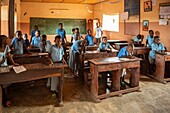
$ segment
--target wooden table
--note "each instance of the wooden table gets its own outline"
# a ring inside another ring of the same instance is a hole
[[[83,54],[79,55],[81,67],[79,71],[79,76],[82,81],[84,81],[84,84],[87,84],[87,78],[86,77],[88,76],[84,75],[84,70],[85,72],[84,68],[85,70],[84,62],[87,61],[92,60],[90,59],[100,58],[113,57],[117,56],[118,50],[112,50],[114,51],[107,53],[109,52],[105,52],[91,51],[87,51]],[[88,68],[86,65],[86,70],[87,68],[90,69],[89,65]]]
[[[0,111],[2,111],[2,85],[5,84],[19,83],[24,82],[35,80],[43,79],[44,78],[48,78],[56,76],[60,77],[59,78],[59,104],[62,104],[62,94],[63,90],[64,76],[64,68],[68,66],[65,64],[60,63],[56,63],[52,66],[48,66],[44,64],[40,63],[36,63],[34,64],[25,64],[24,66],[27,70],[27,71],[17,74],[13,71],[13,69],[8,73],[4,73],[2,74],[1,72],[0,79],[0,86],[1,84],[0,91]]]
[[[144,54],[149,54],[149,53],[151,49],[152,48],[144,47],[135,47],[133,52],[135,55]]]
[[[85,47],[85,51],[97,51],[98,47],[98,45],[93,45],[95,46],[87,46]]]
[[[32,53],[28,54],[24,54],[18,55],[13,55],[13,58],[16,63],[23,64],[39,63],[42,62],[49,62],[49,56],[48,58],[49,54],[47,53]]]
[[[134,46],[137,47],[144,47],[144,44],[142,44],[134,43]]]
[[[153,77],[155,77],[153,78],[162,83],[167,83],[165,82],[170,81],[170,76],[166,77],[165,76],[165,71],[166,69],[169,70],[169,69],[168,65],[166,68],[165,64],[166,62],[170,61],[170,53],[167,55],[156,54],[156,62],[155,60],[156,64],[156,71]],[[169,73],[168,74],[169,76]]]
[[[28,48],[28,51],[31,52],[36,52],[40,53],[40,48]]]
[[[131,59],[127,61],[122,61],[115,57],[111,57],[109,58],[102,58],[90,60],[90,71],[92,76],[91,85],[91,93],[95,98],[100,99],[105,98],[111,96],[117,95],[134,91],[138,91],[139,89],[139,85],[140,67],[140,60],[142,59],[136,58],[132,60]],[[110,92],[109,94],[106,94],[98,95],[98,76],[100,72],[105,72],[107,71],[112,71],[112,77],[111,90],[114,92]],[[122,74],[121,69],[125,69],[123,68],[131,68],[131,75],[130,84],[130,88],[122,90],[120,90],[120,82],[121,72]]]

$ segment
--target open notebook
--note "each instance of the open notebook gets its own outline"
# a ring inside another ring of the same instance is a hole
[[[14,70],[17,74],[22,72],[26,71],[26,68],[22,65],[18,66],[14,66],[13,68]]]

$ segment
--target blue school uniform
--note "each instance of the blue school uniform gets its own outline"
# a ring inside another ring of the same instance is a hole
[[[135,42],[139,42],[138,43],[142,41],[142,39],[138,39],[137,36],[135,36],[131,39]]]
[[[64,54],[64,50],[62,46],[61,45],[59,49],[56,45],[56,44],[52,46],[51,50],[50,54],[51,52],[51,58],[53,62],[57,62],[62,61],[63,56]]]
[[[147,47],[151,47],[151,46],[154,41],[154,36],[152,39],[150,35],[147,35],[146,39],[148,42]]]
[[[26,38],[25,43],[27,47],[30,46],[30,43],[28,39],[27,40]]]
[[[32,39],[32,44],[35,48],[39,48],[39,45],[41,41],[41,37],[40,36],[38,37],[34,36]]]
[[[128,54],[127,47],[123,47],[123,49],[122,47],[118,54],[119,59],[120,58],[124,56],[128,56]]]
[[[31,35],[31,37],[34,37],[35,35],[36,30],[32,30]]]
[[[14,49],[14,54],[23,54],[23,52],[25,41],[22,39],[19,40],[18,38],[13,38],[13,41],[12,39],[11,45],[13,45]]]
[[[108,48],[111,49],[112,48],[110,44],[108,43],[106,43],[106,44],[102,42],[99,44],[98,51],[103,50],[107,50]]]
[[[66,36],[66,32],[63,28],[61,31],[58,27],[58,29],[56,29],[56,33],[59,34],[62,39],[62,43],[64,43],[64,39]]]
[[[156,58],[156,54],[155,51],[160,52],[165,50],[164,46],[161,42],[160,44],[152,43],[151,47],[151,51],[149,53],[149,57],[150,57],[154,59]]]
[[[51,58],[53,62],[58,62],[62,61],[62,59],[64,54],[64,50],[62,46],[59,47],[59,49],[56,45],[56,44],[52,46],[51,49],[50,54],[51,52]],[[51,91],[58,91],[58,88],[57,90],[59,83],[59,78],[57,77],[50,77],[52,78],[48,78],[47,85],[47,86],[51,86]]]
[[[84,38],[88,41],[88,46],[90,46],[94,45],[94,40],[93,42],[94,37],[92,35],[88,35]]]
[[[79,58],[77,57],[76,59],[76,53],[79,53],[79,48],[80,46],[79,45],[82,40],[76,40],[71,47],[70,50],[69,57],[70,55],[69,62],[69,68],[73,71],[75,69],[75,65],[77,61],[77,66],[79,66],[76,68],[80,68],[80,64],[78,62],[79,62]]]
[[[72,35],[73,39],[72,43],[73,42],[74,43],[75,42],[77,37],[78,37],[80,38],[76,40],[80,40],[82,36],[79,32],[79,36],[78,36],[75,34]]]

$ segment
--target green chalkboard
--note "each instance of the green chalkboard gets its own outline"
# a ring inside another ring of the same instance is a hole
[[[58,24],[60,23],[64,23],[63,24],[64,27],[63,27],[66,31],[67,36],[68,35],[71,35],[72,33],[72,28],[78,28],[80,29],[80,33],[82,34],[86,34],[86,19],[71,19],[55,18],[37,18],[31,17],[30,20],[30,34],[31,32],[34,28],[35,25],[38,25],[38,28],[41,32],[41,34],[51,35],[55,35],[56,33],[56,29],[58,28]]]

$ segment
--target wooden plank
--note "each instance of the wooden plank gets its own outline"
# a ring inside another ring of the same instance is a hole
[[[104,94],[97,96],[97,98],[102,99],[107,98],[113,96],[122,94],[136,91],[139,91],[140,87],[133,87],[135,88],[131,88],[117,91],[106,94]]]
[[[9,0],[9,9],[8,13],[9,11],[8,15],[9,13],[8,18],[8,27],[9,37],[12,38],[14,37],[14,20],[15,6],[15,0]]]
[[[55,69],[41,69],[37,70],[37,69],[27,71],[17,74],[13,71],[12,71],[9,73],[1,74],[0,79],[0,84],[6,84],[17,83],[30,81],[35,80],[46,78],[49,78],[55,76],[61,76],[61,69],[57,69],[53,68]]]

